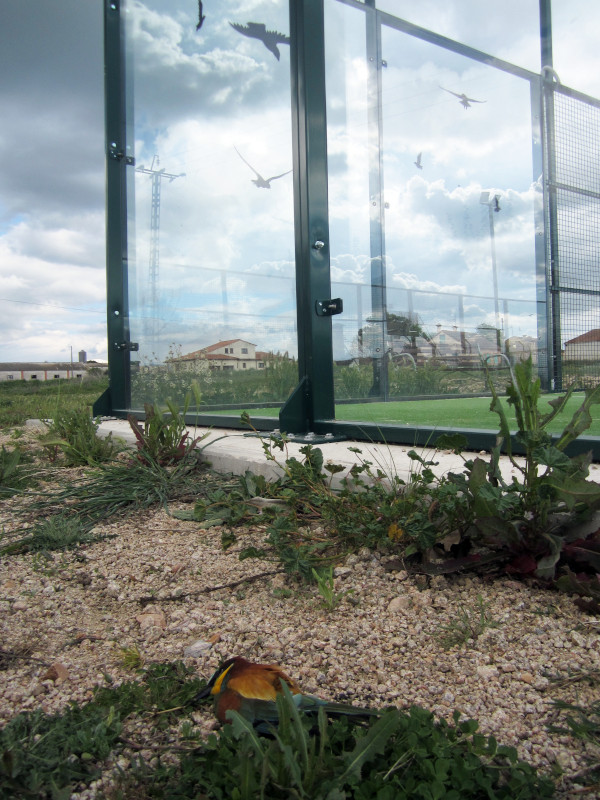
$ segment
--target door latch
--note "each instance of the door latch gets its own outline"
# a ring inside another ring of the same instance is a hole
[[[315,304],[315,308],[317,316],[331,316],[339,314],[343,312],[343,298],[332,298],[334,299],[317,300]]]

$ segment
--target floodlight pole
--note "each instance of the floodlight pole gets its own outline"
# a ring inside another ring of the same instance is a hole
[[[495,325],[498,337],[500,329],[499,296],[498,287],[495,239],[494,217],[493,215],[501,210],[499,203],[500,196],[496,194],[490,197],[490,192],[482,192],[480,198],[480,203],[488,206],[488,212],[490,233],[493,286],[494,300]],[[501,345],[500,349],[502,352],[503,348]]]

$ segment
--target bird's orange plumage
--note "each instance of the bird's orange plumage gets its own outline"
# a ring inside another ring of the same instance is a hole
[[[350,716],[361,719],[379,715],[379,711],[325,701],[315,696],[304,694],[296,682],[292,679],[278,665],[253,663],[242,657],[234,657],[225,661],[213,675],[207,684],[197,696],[198,700],[212,695],[214,699],[214,710],[217,717],[223,723],[229,722],[228,712],[235,711],[258,728],[275,724],[278,718],[277,697],[282,694],[284,683],[294,697],[294,706],[303,712],[315,714],[321,708],[330,716]]]
[[[221,690],[222,681],[225,681],[226,689],[235,691],[243,697],[255,699],[275,701],[278,693],[282,693],[281,682],[285,682],[293,694],[301,693],[301,689],[281,668],[276,665],[258,664],[250,662],[241,657],[236,657],[228,669],[222,674],[222,678],[213,687],[212,694],[218,694]]]
[[[244,697],[253,701],[275,701],[278,694],[282,693],[282,683],[286,683],[293,694],[301,693],[300,687],[277,665],[258,664],[250,662],[242,657],[235,657],[223,665],[224,669],[217,677],[209,693],[216,697],[216,713],[221,722],[225,722],[227,711],[232,710],[239,711]]]

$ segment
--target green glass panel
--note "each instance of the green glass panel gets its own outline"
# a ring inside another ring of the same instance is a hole
[[[128,95],[131,99],[128,151],[136,160],[129,168],[128,208],[129,286],[131,340],[139,343],[139,351],[132,355],[132,407],[168,398],[181,403],[193,380],[199,385],[205,408],[242,402],[283,402],[298,381],[294,251],[290,75],[289,13],[287,0],[256,2],[247,11],[231,0],[203,4],[201,26],[196,2],[188,0],[126,0],[125,5]]]
[[[531,92],[530,81],[379,23],[381,18],[371,9],[359,9],[332,1],[326,4],[326,66],[332,295],[344,298],[344,313],[333,321],[335,399],[338,404],[362,399],[387,400],[418,395],[476,394],[486,390],[482,358],[501,368],[512,357],[538,356],[538,324],[546,316],[537,296],[536,215],[542,208],[541,184],[534,177]]]

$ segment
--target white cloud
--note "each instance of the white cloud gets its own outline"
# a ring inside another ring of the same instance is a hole
[[[131,43],[135,48],[136,163],[150,165],[157,152],[167,172],[187,174],[161,186],[160,271],[161,308],[174,333],[188,343],[226,332],[221,293],[227,291],[229,324],[254,341],[262,336],[295,352],[292,175],[273,181],[269,190],[255,188],[253,173],[234,148],[266,178],[291,168],[291,120],[288,88],[289,48],[282,44],[280,62],[259,41],[239,35],[228,23],[268,20],[271,27],[288,33],[287,4],[278,0],[224,0],[204,7],[207,18],[201,31],[195,31],[197,7],[192,3],[128,0]],[[70,346],[105,357],[104,312],[104,173],[101,22],[101,4],[64,0],[61,16],[44,0],[4,0],[0,54],[5,80],[0,90],[4,113],[0,141],[0,298],[0,360],[64,357]],[[383,121],[388,286],[391,300],[402,309],[411,290],[432,320],[441,296],[450,317],[456,311],[447,296],[465,294],[464,315],[489,319],[490,307],[467,296],[490,293],[491,245],[487,210],[478,202],[481,190],[500,194],[501,212],[493,217],[500,295],[523,303],[536,297],[532,225],[534,204],[528,86],[517,79],[384,28]],[[371,213],[364,35],[345,23],[360,18],[358,10],[329,2],[326,13],[335,26],[328,42],[330,221],[333,280],[343,287],[365,285],[363,303],[369,302]],[[504,4],[378,0],[379,7],[533,69],[540,50],[534,18],[538,3],[509,0]],[[554,1],[555,67],[564,83],[600,95],[600,13],[593,0]],[[148,302],[151,182],[147,176],[136,174],[136,224],[131,229],[132,306]],[[487,101],[466,110],[439,86]],[[532,321],[528,310],[514,304],[510,323],[524,328]],[[421,151],[423,171],[413,162]]]

